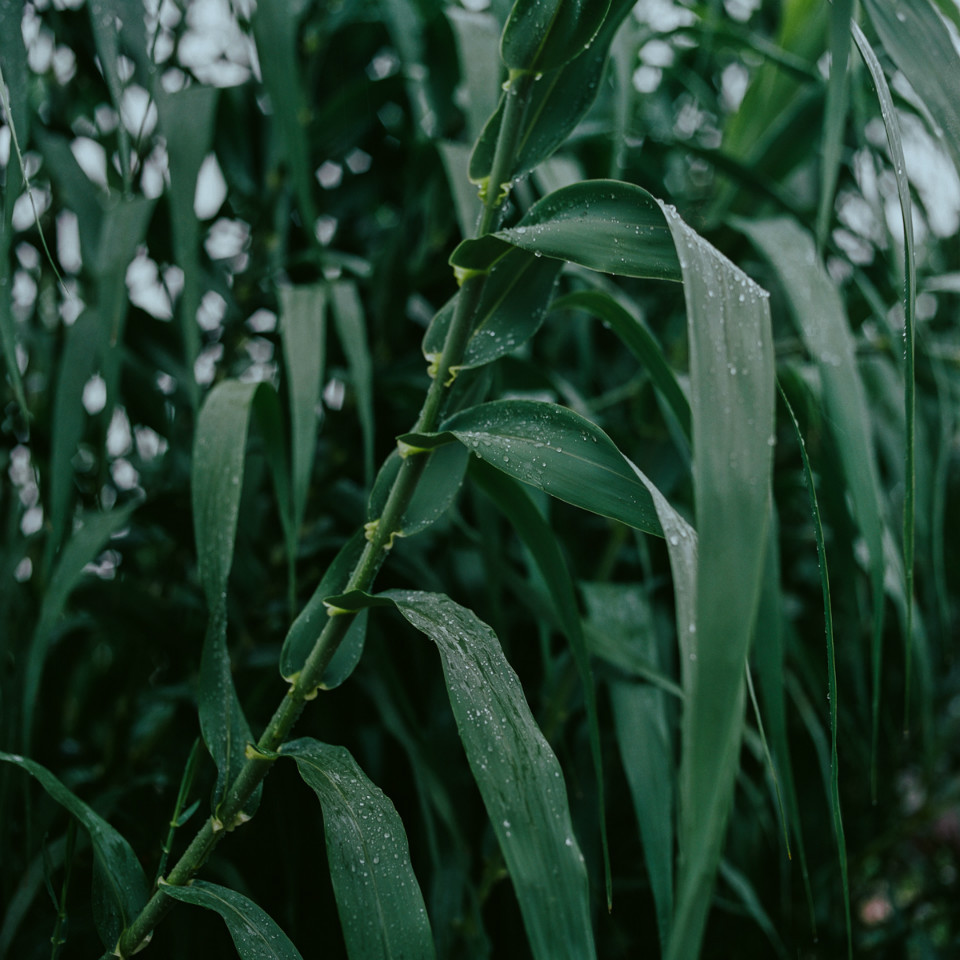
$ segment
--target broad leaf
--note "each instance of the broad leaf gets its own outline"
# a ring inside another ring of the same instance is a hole
[[[647,489],[611,440],[599,427],[569,409],[554,404],[527,400],[500,400],[473,407],[456,414],[442,425],[442,433],[430,436],[412,434],[400,438],[417,446],[453,436],[477,455],[503,472],[569,503],[660,536],[661,529]]]
[[[247,897],[231,889],[202,880],[194,880],[183,887],[162,882],[160,888],[164,894],[180,901],[209,909],[219,914],[225,922],[241,960],[301,960],[301,955],[279,925],[261,908]]]
[[[128,842],[111,826],[63,785],[61,781],[40,764],[21,756],[0,752],[0,762],[10,763],[31,774],[51,797],[77,819],[89,834],[94,854],[94,914],[98,932],[104,945],[112,950],[124,928],[138,915],[147,900],[148,894],[147,879],[135,854]]]
[[[442,595],[419,592],[390,591],[373,597],[356,591],[334,601],[346,609],[394,605],[409,622],[435,642],[440,653],[449,698],[467,757],[514,886],[535,960],[586,960],[595,957],[586,867],[573,831],[563,776],[556,757],[537,726],[526,701],[520,681],[505,658],[494,632],[471,612]]]
[[[369,780],[346,748],[323,744],[308,737],[285,744],[281,755],[293,757],[305,782],[315,791],[323,809],[327,856],[343,934],[350,960],[432,960],[434,953],[432,934],[420,888],[412,868],[404,826],[392,802]]]

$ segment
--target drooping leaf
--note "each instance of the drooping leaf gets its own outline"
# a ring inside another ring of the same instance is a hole
[[[373,481],[374,420],[373,403],[372,365],[366,329],[364,310],[355,285],[349,281],[339,281],[330,287],[330,304],[337,334],[347,358],[356,395],[363,440],[364,475],[368,485]]]
[[[482,461],[472,464],[471,477],[507,518],[512,527],[530,551],[546,584],[563,632],[570,646],[580,677],[584,695],[597,790],[597,801],[600,813],[600,828],[604,859],[608,910],[612,908],[612,883],[606,823],[605,794],[600,733],[593,673],[576,598],[576,591],[557,539],[549,524],[520,486]]]
[[[361,609],[367,606],[395,606],[408,621],[435,642],[440,653],[448,693],[460,737],[516,892],[533,956],[538,960],[588,960],[595,956],[585,863],[574,835],[563,777],[556,757],[537,726],[525,699],[519,679],[505,658],[494,632],[471,612],[438,593],[391,591],[372,597],[357,591],[334,600],[345,609]]]
[[[458,369],[465,370],[485,365],[515,350],[529,340],[539,329],[546,314],[551,292],[561,268],[558,261],[538,258],[525,251],[512,248],[490,237],[492,244],[475,262],[475,269],[490,269],[475,317],[475,325]],[[453,297],[434,317],[423,339],[422,348],[425,358],[432,362],[440,356],[457,301]],[[455,266],[471,267],[470,263],[452,260]]]
[[[412,433],[400,438],[417,446],[455,437],[469,449],[501,471],[569,503],[660,536],[661,530],[647,489],[610,439],[599,427],[569,409],[554,404],[525,400],[501,400],[484,404],[459,412],[443,424],[441,433],[430,437]]]
[[[327,856],[347,953],[352,960],[432,960],[434,953],[432,934],[420,888],[412,868],[404,826],[392,802],[369,780],[346,748],[326,745],[308,737],[284,744],[281,755],[293,757],[305,782],[315,791],[323,809]]]
[[[343,591],[346,587],[350,576],[364,550],[365,542],[362,532],[358,532],[343,546],[327,569],[310,600],[290,627],[281,650],[279,669],[282,677],[291,682],[296,679],[328,620],[327,610],[324,600]],[[355,619],[323,674],[321,688],[332,689],[346,680],[359,661],[363,650],[366,628],[366,618],[361,612]]]
[[[601,26],[610,6],[610,0],[516,0],[504,28],[500,46],[502,58],[508,69],[536,74],[555,69],[568,63],[590,46]]]
[[[94,854],[95,893],[94,900],[94,915],[98,933],[104,946],[112,950],[124,928],[136,917],[146,902],[148,894],[148,883],[142,868],[131,846],[120,834],[66,787],[62,782],[43,766],[27,758],[18,755],[0,752],[0,761],[12,764],[32,775],[50,796],[80,822],[89,834]]]
[[[125,526],[137,504],[133,503],[106,513],[87,513],[82,516],[60,554],[42,601],[39,619],[35,628],[24,666],[22,694],[22,741],[26,751],[30,751],[34,720],[41,680],[52,635],[71,593],[80,581],[86,566],[95,560],[110,538]]]
[[[214,911],[222,917],[234,942],[240,960],[302,960],[300,953],[281,928],[266,912],[250,899],[234,890],[207,881],[197,879],[182,887],[162,882],[160,888],[165,895],[177,900]]]
[[[930,3],[924,0],[865,0],[864,8],[886,51],[908,80],[936,122],[935,131],[944,143],[960,172],[960,55],[954,47],[944,22]]]

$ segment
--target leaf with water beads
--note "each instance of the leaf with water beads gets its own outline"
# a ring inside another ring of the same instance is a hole
[[[343,933],[350,960],[431,960],[434,956],[433,938],[421,891],[410,861],[408,844],[403,824],[392,802],[371,782],[346,748],[324,744],[309,737],[284,744],[280,755],[293,757],[305,782],[314,790],[322,806],[328,862]]]
[[[596,425],[573,411],[555,404],[526,400],[500,400],[473,407],[456,414],[445,423],[438,434],[408,434],[399,439],[419,447],[445,442],[454,437],[483,459],[501,471],[571,504],[659,536],[662,531],[649,491],[609,437]]]
[[[556,69],[571,61],[589,47],[604,21],[610,5],[610,0],[517,0],[504,27],[500,46],[502,59],[510,70],[535,73]]]
[[[161,881],[160,888],[164,894],[180,901],[209,909],[219,914],[225,922],[241,960],[302,960],[301,954],[280,927],[266,912],[250,899],[234,890],[202,880],[193,880],[188,885],[178,886]]]
[[[559,763],[532,716],[517,675],[505,658],[495,633],[471,611],[442,595],[422,592],[390,591],[374,596],[357,591],[334,601],[348,608],[391,605],[438,646],[448,695],[465,752],[512,879],[535,960],[589,960],[595,956],[586,868],[573,831],[566,790]]]

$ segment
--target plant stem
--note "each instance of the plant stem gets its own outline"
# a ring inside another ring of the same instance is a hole
[[[330,617],[301,670],[232,784],[228,788],[214,816],[209,817],[163,882],[167,885],[184,885],[190,881],[226,833],[244,822],[243,807],[277,760],[277,753],[309,700],[316,696],[326,668],[346,634],[354,614],[342,613]],[[444,402],[472,332],[474,318],[487,276],[477,275],[464,280],[435,373],[413,432],[434,432],[439,425]],[[344,590],[369,590],[396,537],[402,534],[402,520],[426,465],[428,452],[406,456],[393,484],[382,513]],[[512,72],[506,88],[505,109],[476,236],[491,232],[498,225],[511,177],[513,163],[532,78],[529,74]],[[123,932],[115,955],[126,958],[144,947],[152,930],[175,902],[164,894],[161,887],[155,891],[135,921]]]

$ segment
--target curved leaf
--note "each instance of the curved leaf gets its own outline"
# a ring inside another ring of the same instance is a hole
[[[367,777],[346,748],[323,744],[308,737],[284,744],[281,755],[293,757],[305,782],[315,791],[323,809],[327,855],[343,933],[350,960],[432,960],[434,954],[433,938],[421,891],[411,864],[404,826],[392,802]]]
[[[515,227],[497,232],[495,236],[511,244],[544,256],[567,260],[598,271],[627,276],[680,281],[681,271],[674,242],[659,202],[648,192],[634,185],[611,180],[592,180],[577,183],[557,190],[533,205]]]
[[[538,73],[561,67],[589,48],[604,21],[610,5],[610,0],[516,0],[504,28],[500,44],[501,56],[508,69],[530,73]]]
[[[596,425],[570,410],[552,403],[524,400],[500,400],[473,407],[456,414],[445,423],[440,434],[429,435],[407,434],[400,439],[417,445],[442,441],[452,435],[476,454],[503,472],[569,503],[656,535],[663,535],[649,492],[609,437]]]
[[[241,960],[302,960],[301,955],[277,923],[261,908],[248,898],[231,889],[202,880],[193,880],[186,886],[177,886],[161,882],[161,889],[164,894],[180,901],[213,910],[222,917],[229,931]]]
[[[75,817],[88,832],[95,857],[94,868],[95,883],[94,912],[97,929],[104,946],[112,949],[126,926],[137,916],[148,899],[148,883],[142,868],[131,846],[118,832],[62,784],[60,780],[40,764],[19,755],[0,752],[0,762],[10,763],[31,774],[51,797]]]
[[[495,633],[472,612],[443,595],[418,592],[390,591],[374,597],[356,592],[348,596],[354,606],[394,605],[409,622],[436,643],[441,656],[446,686],[462,742],[514,886],[535,960],[589,960],[596,956],[590,914],[588,882],[585,864],[573,831],[565,785],[558,761],[531,714],[518,677],[505,658]]]

